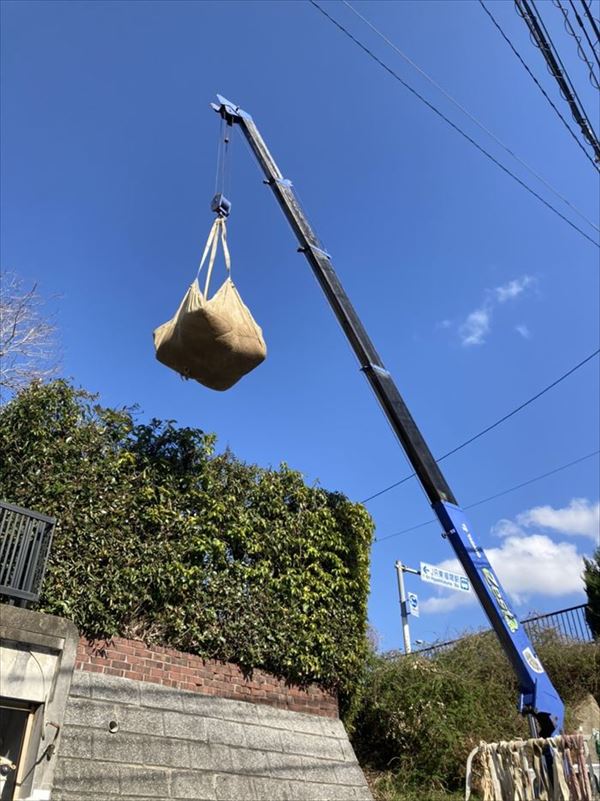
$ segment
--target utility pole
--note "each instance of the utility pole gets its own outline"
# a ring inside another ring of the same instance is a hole
[[[404,564],[400,561],[396,561],[395,565],[397,576],[403,636],[405,653],[410,654],[412,649],[411,645],[409,623],[409,614],[406,594],[405,590],[404,577],[404,572],[420,575],[420,571],[411,568]]]

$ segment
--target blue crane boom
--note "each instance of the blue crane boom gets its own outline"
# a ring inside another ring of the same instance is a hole
[[[482,548],[476,541],[470,525],[419,430],[390,374],[385,367],[334,271],[330,255],[325,251],[303,212],[290,181],[283,177],[251,116],[233,103],[219,95],[212,107],[229,126],[238,125],[257,159],[266,179],[298,239],[299,249],[306,257],[388,419],[424,489],[447,538],[452,546],[482,605],[518,678],[520,693],[519,710],[537,725],[532,725],[532,734],[548,737],[563,729],[564,705],[543,667],[527,635],[512,609],[505,592]]]

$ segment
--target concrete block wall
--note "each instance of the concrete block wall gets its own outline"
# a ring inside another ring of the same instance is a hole
[[[208,695],[165,685],[77,669],[74,676],[58,753],[58,757],[52,801],[147,801],[161,799],[205,801],[373,801],[341,721],[334,718]]]

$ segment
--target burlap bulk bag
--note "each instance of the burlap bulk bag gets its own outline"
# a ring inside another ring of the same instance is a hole
[[[225,219],[218,217],[212,227],[198,271],[199,275],[210,249],[210,257],[204,292],[200,290],[197,276],[184,297],[174,317],[154,331],[154,342],[157,360],[176,371],[185,378],[191,378],[209,388],[222,391],[231,387],[245,375],[260,364],[266,358],[266,348],[261,329],[242,300],[230,276],[230,258],[226,238]],[[222,243],[227,271],[226,280],[212,298],[207,297],[219,239]]]

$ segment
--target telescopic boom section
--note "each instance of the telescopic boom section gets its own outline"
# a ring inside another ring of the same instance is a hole
[[[239,125],[262,169],[264,174],[299,242],[299,251],[305,255],[360,363],[431,504],[471,583],[519,679],[521,695],[519,708],[523,714],[532,715],[536,718],[540,736],[549,736],[562,729],[564,706],[543,668],[527,636],[506,600],[506,595],[482,548],[477,545],[465,516],[402,398],[390,374],[385,367],[334,271],[330,255],[324,249],[309,223],[294,192],[291,181],[284,178],[269,151],[251,116],[223,97],[217,95],[218,103],[211,106],[230,125]]]

